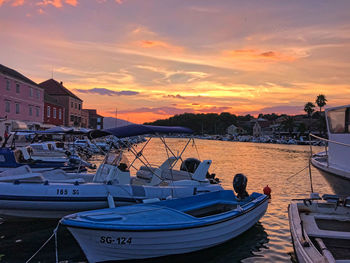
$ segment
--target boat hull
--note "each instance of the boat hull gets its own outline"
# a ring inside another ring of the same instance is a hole
[[[307,252],[306,252],[301,240],[300,225],[300,219],[297,214],[294,213],[296,212],[292,212],[295,208],[292,206],[296,204],[293,204],[288,206],[289,223],[290,227],[290,231],[294,249],[297,259],[299,263],[313,263],[313,262],[312,258],[310,258]]]
[[[311,162],[314,167],[318,169],[330,185],[336,194],[341,195],[349,195],[350,193],[350,171],[346,171],[327,164],[327,157],[319,158],[316,156],[311,157]]]
[[[81,211],[107,208],[109,207],[108,196],[113,199],[115,206],[121,206],[142,203],[142,200],[156,198],[165,199],[171,196],[177,198],[190,196],[202,193],[222,190],[221,185],[192,185],[179,187],[145,186],[121,185],[111,185],[95,183],[70,184],[54,183],[47,184],[43,183],[0,183],[0,216],[7,218],[19,217],[22,218],[54,218],[58,219],[69,214]]]
[[[88,229],[73,227],[67,227],[78,242],[85,254],[89,262],[102,262],[119,260],[142,259],[160,257],[168,255],[187,253],[205,249],[225,242],[236,237],[246,231],[259,221],[259,220],[265,213],[268,205],[268,201],[266,198],[263,202],[249,212],[225,221],[205,226],[183,229],[156,231],[128,231]]]
[[[311,162],[315,168],[316,167],[318,169],[328,173],[331,174],[335,175],[343,179],[349,180],[350,182],[350,172],[330,164],[328,166],[326,158],[328,157],[323,157],[322,160],[318,160],[317,157],[313,157],[312,159],[311,157]]]

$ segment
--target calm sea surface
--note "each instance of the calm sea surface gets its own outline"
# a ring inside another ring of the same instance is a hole
[[[202,160],[209,159],[213,160],[210,171],[220,178],[225,189],[232,189],[232,178],[237,173],[244,173],[248,178],[248,192],[260,192],[268,184],[272,190],[272,198],[265,216],[252,228],[240,236],[222,245],[209,249],[185,255],[167,257],[159,259],[145,260],[139,262],[179,262],[183,263],[208,262],[294,262],[293,248],[290,236],[287,211],[287,207],[291,199],[310,196],[310,182],[307,168],[298,175],[292,176],[307,166],[310,151],[308,146],[267,144],[232,142],[200,140],[196,140],[196,145],[190,144],[183,157],[198,157]],[[38,248],[49,238],[58,221],[37,220],[12,222],[0,221],[0,262],[24,262],[31,257]],[[78,245],[66,229],[60,227],[58,233],[58,253],[60,262],[87,262]],[[167,154],[162,144],[158,139],[154,138],[146,147],[144,153],[150,163],[155,164],[161,164],[165,159]],[[334,193],[333,189],[325,179],[316,169],[312,167],[312,175],[314,191],[321,193]],[[54,242],[52,240],[31,262],[55,262]],[[181,153],[181,148],[186,144],[186,139],[169,139],[165,140],[175,153]],[[314,152],[322,151],[323,147],[313,147]],[[140,150],[142,145],[138,145],[136,149]],[[94,161],[98,163],[98,158]]]

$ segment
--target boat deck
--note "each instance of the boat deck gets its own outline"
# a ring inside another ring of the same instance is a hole
[[[332,209],[335,213],[330,213],[328,214],[322,213],[304,212],[300,211],[300,216],[304,229],[312,242],[317,249],[322,253],[329,252],[335,260],[346,260],[350,262],[350,218],[348,214],[344,214],[336,213],[337,211]]]

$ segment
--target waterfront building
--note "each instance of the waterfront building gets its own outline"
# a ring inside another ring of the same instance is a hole
[[[81,127],[85,128],[89,128],[89,113],[87,109],[82,109],[82,116],[81,123]]]
[[[96,109],[87,109],[87,110],[89,114],[89,126],[87,126],[91,129],[103,129],[103,119],[104,117],[98,114]]]
[[[55,97],[48,95],[45,91],[44,96],[44,124],[49,124],[56,126],[63,126],[65,122],[65,109],[63,105],[59,103],[57,99]]]
[[[235,126],[233,123],[232,125],[231,125],[226,129],[226,133],[229,135],[236,136],[244,134],[246,134],[246,132],[243,128]]]
[[[254,137],[258,137],[262,136],[262,129],[258,121],[256,121],[253,127],[253,135]]]
[[[77,96],[65,87],[62,82],[59,82],[53,79],[49,79],[39,84],[40,86],[44,88],[46,93],[55,98],[60,104],[64,106],[65,110],[64,115],[64,125],[69,126],[82,127],[82,111],[83,101]]]
[[[43,120],[44,94],[44,90],[36,83],[17,71],[0,64],[0,135],[2,137],[5,131],[8,133],[14,130],[21,129],[37,129],[42,124]]]

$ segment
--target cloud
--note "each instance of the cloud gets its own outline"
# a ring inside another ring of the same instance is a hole
[[[182,47],[178,46],[168,43],[164,41],[156,40],[142,40],[138,42],[138,45],[143,48],[152,49],[162,49],[169,50],[173,52],[181,52],[185,49]]]
[[[51,5],[57,8],[62,8],[64,4],[65,3],[72,6],[77,6],[78,4],[78,0],[43,0],[41,1],[36,3],[37,6],[47,6]]]
[[[14,2],[13,0],[12,6],[14,6],[14,7],[23,5],[25,1],[23,0],[15,0]]]
[[[232,108],[230,107],[215,107],[217,106],[199,109],[185,108],[180,108],[164,106],[165,107],[143,107],[135,109],[129,110],[119,111],[117,112],[121,114],[134,113],[152,113],[160,115],[173,115],[187,113],[220,113],[228,110]]]
[[[172,98],[181,99],[185,99],[183,100],[188,99],[186,97],[182,96],[179,94],[175,95],[165,95],[162,97],[167,98]]]
[[[288,62],[294,61],[298,58],[295,56],[285,54],[275,51],[263,51],[256,49],[237,49],[235,50],[224,51],[224,56],[231,58],[245,59],[250,60],[257,60],[278,61],[290,61]]]
[[[128,90],[122,91],[114,91],[109,89],[103,88],[93,88],[89,89],[76,89],[74,90],[80,93],[86,93],[102,95],[115,96],[132,96],[140,94],[138,93],[140,92],[130,91],[126,91]]]
[[[288,115],[300,114],[304,113],[304,106],[297,106],[281,105],[277,105],[279,106],[266,107],[256,111],[253,111],[247,112],[253,115],[256,115],[261,113],[266,114],[276,113],[277,114],[290,114]]]
[[[77,6],[78,4],[78,0],[65,0],[66,3],[73,6]]]

